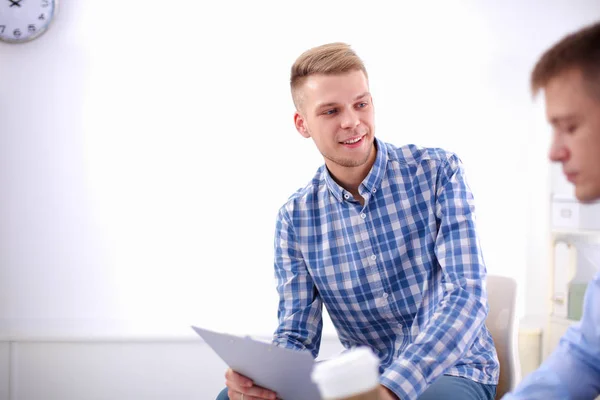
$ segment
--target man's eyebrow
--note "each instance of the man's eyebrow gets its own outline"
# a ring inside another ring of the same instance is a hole
[[[370,96],[370,92],[365,92],[357,96],[356,97],[354,100],[356,101],[357,100]]]
[[[331,107],[336,105],[339,103],[334,102],[330,102],[328,103],[324,103],[318,104],[316,108],[319,109],[327,107]]]
[[[326,103],[318,104],[316,108],[319,109],[327,107],[330,107],[338,105],[338,103],[334,102],[330,102]],[[353,101],[356,101],[364,98],[370,96],[370,92],[364,92],[355,97]]]
[[[550,119],[550,123],[553,125],[558,125],[570,122],[574,122],[577,121],[578,117],[576,115],[572,114],[567,114],[569,115],[565,115],[555,116]]]

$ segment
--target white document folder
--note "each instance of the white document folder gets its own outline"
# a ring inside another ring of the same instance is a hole
[[[255,384],[271,390],[277,393],[279,398],[286,400],[321,400],[317,386],[309,379],[315,362],[308,351],[296,351],[276,346],[272,344],[254,340],[248,337],[241,337],[212,331],[192,326],[194,330],[218,355],[231,369],[253,380]]]

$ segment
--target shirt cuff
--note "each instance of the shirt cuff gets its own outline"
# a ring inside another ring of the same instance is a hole
[[[427,384],[426,378],[418,368],[418,367],[405,360],[399,359],[389,368],[385,371],[380,378],[380,383],[388,388],[402,400],[416,400],[420,394],[425,391]]]

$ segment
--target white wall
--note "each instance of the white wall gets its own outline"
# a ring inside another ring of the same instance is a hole
[[[543,315],[546,301],[548,166],[545,157],[549,135],[540,105],[532,102],[528,92],[528,73],[542,50],[570,30],[600,17],[597,0],[526,2],[408,2],[384,5],[354,1],[254,2],[143,1],[111,2],[62,0],[57,21],[44,36],[26,45],[0,45],[0,313],[0,331],[15,336],[41,332],[190,335],[190,323],[238,333],[270,334],[276,325],[276,299],[272,268],[272,237],[277,209],[295,189],[305,184],[322,160],[311,142],[302,139],[293,128],[287,73],[296,56],[309,47],[334,40],[351,43],[369,68],[376,109],[378,137],[396,144],[412,143],[443,147],[457,152],[463,160],[477,201],[479,229],[489,272],[516,277],[521,285],[519,315]]]
[[[213,400],[225,385],[224,373],[227,365],[202,341],[181,339],[169,340],[153,338],[99,339],[76,337],[67,340],[58,338],[40,338],[33,340],[21,340],[10,343],[11,363],[0,364],[0,400],[103,400],[126,399],[146,400],[157,399],[192,400]],[[321,353],[325,357],[331,357],[339,353],[341,346],[338,341],[324,340]],[[2,356],[8,352],[9,343],[2,343],[0,337],[0,361],[4,361]]]
[[[9,392],[10,386],[9,382],[10,372],[10,344],[6,342],[0,342],[0,399],[5,400],[9,399]]]
[[[12,367],[11,394],[4,399],[17,400],[60,399],[64,400],[105,399],[214,399],[224,387],[224,373],[227,366],[206,345],[193,342],[72,342],[24,342],[13,344],[14,360]]]

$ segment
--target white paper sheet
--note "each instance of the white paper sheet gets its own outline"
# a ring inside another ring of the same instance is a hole
[[[241,337],[212,331],[192,326],[194,330],[219,356],[233,370],[251,379],[258,385],[276,392],[282,400],[320,400],[320,396],[316,386],[309,377],[315,362],[309,352],[303,351],[294,351],[266,343],[254,340],[248,337]]]

